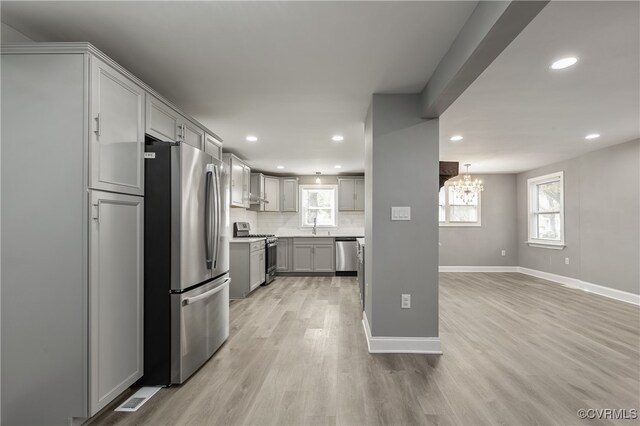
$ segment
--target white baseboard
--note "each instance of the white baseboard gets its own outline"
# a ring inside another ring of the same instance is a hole
[[[442,354],[440,338],[436,337],[372,337],[370,328],[366,313],[363,312],[363,317],[362,321],[368,346],[369,353],[408,353],[431,354]]]
[[[583,281],[578,279],[550,273],[542,271],[516,266],[439,266],[439,272],[516,272],[558,283],[570,288],[581,290],[628,303],[640,305],[640,295],[619,290]]]
[[[439,272],[518,272],[518,266],[439,266]]]
[[[628,303],[636,305],[640,305],[640,295],[619,290],[591,283],[577,279],[527,268],[519,267],[519,272],[528,275],[548,280],[554,282],[559,283],[571,288],[581,290]]]

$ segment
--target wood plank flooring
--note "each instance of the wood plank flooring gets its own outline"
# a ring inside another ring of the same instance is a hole
[[[640,312],[639,307],[570,289],[539,279],[515,273],[440,273],[440,328],[444,355],[388,354],[369,355],[362,327],[357,282],[353,277],[279,277],[269,287],[262,287],[245,300],[232,302],[230,338],[217,354],[184,385],[163,389],[136,413],[120,413],[106,410],[89,423],[96,425],[348,425],[452,424],[469,425],[614,424],[637,425],[639,420],[580,420],[575,413],[581,408],[640,409]]]

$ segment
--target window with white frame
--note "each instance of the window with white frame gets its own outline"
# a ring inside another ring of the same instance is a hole
[[[300,227],[314,227],[314,221],[317,227],[337,227],[337,185],[300,185]]]
[[[460,194],[456,192],[453,185],[446,182],[444,186],[440,189],[439,196],[439,222],[440,226],[481,226],[481,192],[476,192],[466,200]]]
[[[528,243],[550,246],[564,246],[564,204],[563,181],[563,172],[559,172],[528,179]]]

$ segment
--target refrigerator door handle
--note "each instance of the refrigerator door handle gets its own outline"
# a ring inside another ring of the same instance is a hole
[[[212,269],[212,263],[211,230],[211,192],[212,176],[213,174],[208,165],[205,180],[206,178],[205,187],[205,219],[204,235],[205,243],[205,249],[207,269]]]
[[[221,216],[222,212],[221,191],[220,172],[218,166],[214,166],[215,188],[215,204],[216,208],[215,215],[215,244],[214,267],[217,267],[219,252],[221,233]]]
[[[183,306],[189,305],[210,297],[216,294],[225,288],[231,280],[229,277],[223,283],[215,288],[195,297],[187,298],[182,301]]]

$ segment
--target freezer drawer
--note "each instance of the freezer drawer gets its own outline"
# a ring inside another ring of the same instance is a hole
[[[172,359],[180,362],[172,362],[172,383],[177,384],[183,383],[187,379],[205,363],[219,348],[227,338],[229,334],[229,284],[231,280],[227,275],[213,282],[185,293],[172,295],[172,312],[179,311],[178,320],[172,322]]]

